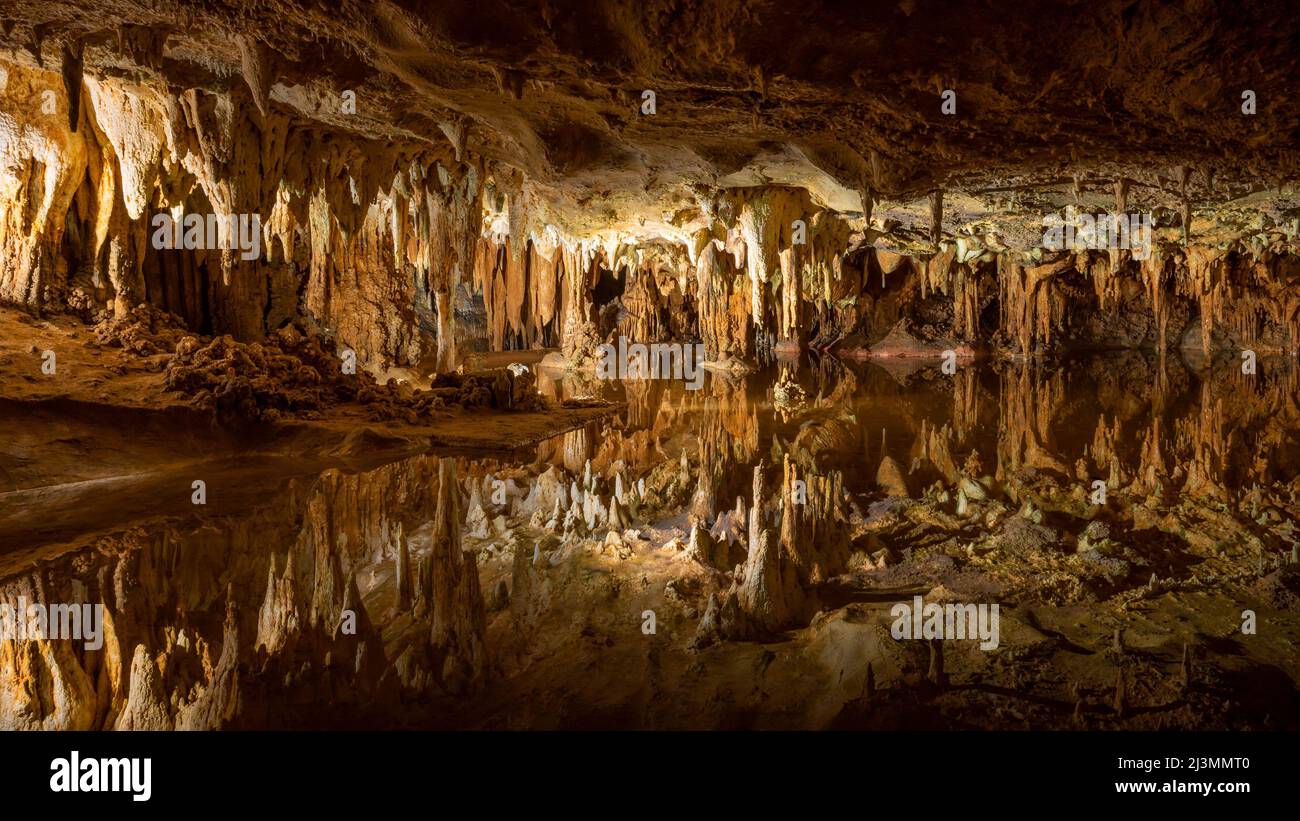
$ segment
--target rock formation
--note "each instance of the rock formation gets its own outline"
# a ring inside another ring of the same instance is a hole
[[[1300,544],[1300,207],[1296,203],[1298,107],[1277,91],[1294,86],[1299,18],[1266,8],[1098,3],[999,9],[996,33],[976,10],[905,1],[869,11],[711,0],[694,3],[164,3],[13,0],[0,15],[0,547],[0,604],[64,602],[103,608],[102,644],[0,637],[0,727],[18,729],[194,729],[314,726],[890,726],[890,721],[947,726],[1294,727],[1294,648],[1266,632],[1294,624]],[[1011,652],[889,632],[889,608],[912,598],[1004,604]],[[1240,634],[1233,660],[1202,637]],[[610,355],[642,346],[637,375]],[[1260,613],[1261,634],[1242,633],[1242,612]]]

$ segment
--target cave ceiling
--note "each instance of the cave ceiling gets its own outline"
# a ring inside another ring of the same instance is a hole
[[[224,93],[239,84],[263,85],[271,107],[312,128],[477,157],[495,175],[527,188],[535,215],[571,238],[613,231],[642,240],[689,238],[720,189],[779,184],[806,188],[814,202],[862,225],[864,192],[872,195],[878,228],[904,246],[928,234],[930,192],[942,191],[944,233],[993,235],[992,245],[1029,245],[1043,214],[1065,207],[1113,209],[1118,181],[1126,181],[1128,205],[1177,210],[1185,200],[1208,231],[1240,229],[1264,211],[1274,223],[1294,219],[1300,107],[1293,106],[1300,21],[1282,5],[1093,3],[946,4],[912,0],[891,4],[680,2],[452,2],[97,3],[40,2],[0,4],[12,61],[56,69],[65,50],[82,49],[86,76],[109,76],[178,93],[193,87]],[[955,90],[955,114],[941,113],[943,91]],[[1242,113],[1245,90],[1254,93],[1256,114]],[[654,114],[642,113],[646,90],[654,92]],[[355,113],[344,112],[345,91],[355,91]],[[999,36],[981,36],[994,19]]]

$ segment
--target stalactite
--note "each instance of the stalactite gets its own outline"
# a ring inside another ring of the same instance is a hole
[[[812,211],[807,205],[807,194],[801,190],[770,187],[755,189],[742,189],[735,195],[739,205],[737,223],[745,245],[746,263],[751,292],[751,318],[756,325],[762,323],[766,315],[766,287],[774,271],[779,268],[779,252],[790,244],[793,220],[805,218]]]
[[[0,241],[0,301],[40,311],[52,295],[49,290],[57,285],[55,263],[64,233],[67,214],[86,169],[88,152],[84,133],[73,134],[62,120],[16,115],[0,133]],[[0,94],[13,103],[5,108],[10,111],[39,111],[39,104],[30,103],[44,92],[62,95],[62,85],[48,72],[32,71],[15,64],[6,64],[7,82]]]
[[[265,118],[269,112],[270,88],[273,81],[271,50],[262,42],[249,34],[238,34],[233,36],[238,50],[242,73],[259,112]]]
[[[930,193],[930,212],[931,216],[930,235],[931,242],[937,249],[939,245],[942,233],[943,205],[943,193],[942,189],[938,189]]]
[[[879,247],[800,188],[774,185],[711,192],[698,222],[677,238],[648,240],[621,231],[583,237],[564,234],[521,172],[470,155],[467,119],[445,119],[447,143],[430,150],[344,137],[290,120],[268,107],[276,57],[262,41],[242,34],[236,44],[248,88],[189,89],[178,96],[148,76],[138,83],[78,70],[75,92],[52,73],[13,65],[5,95],[34,94],[51,86],[73,120],[22,122],[9,139],[11,201],[31,204],[7,210],[0,299],[32,309],[75,303],[88,318],[105,308],[120,318],[143,301],[173,310],[198,329],[255,340],[285,321],[304,319],[328,338],[362,352],[363,365],[375,373],[427,361],[433,371],[451,371],[458,365],[456,312],[466,292],[482,295],[488,349],[560,347],[569,365],[588,368],[610,327],[600,327],[591,297],[604,269],[623,280],[621,332],[654,339],[703,339],[709,358],[729,368],[763,357],[774,346],[876,352],[966,346],[1028,355],[1099,342],[1077,309],[1081,281],[1090,281],[1097,308],[1109,314],[1149,309],[1148,329],[1133,335],[1162,352],[1188,312],[1200,317],[1202,350],[1224,345],[1293,351],[1300,336],[1300,298],[1291,293],[1293,263],[1272,234],[1225,247],[1195,246],[1181,252],[1155,241],[1150,258],[1137,259],[1126,249],[1071,253],[1045,257],[1000,251],[996,263],[976,236],[942,243],[943,190],[932,191],[930,236],[936,251],[919,259]],[[264,246],[252,261],[227,248],[160,251],[150,246],[150,217],[164,211],[176,219],[193,212],[260,216]],[[952,299],[951,320],[926,318],[927,337],[909,340],[907,321],[924,314],[921,303],[938,293]],[[141,27],[119,33],[119,48],[148,60],[166,33]],[[869,178],[860,179],[859,193],[868,211],[881,190],[876,159]],[[1130,181],[1122,176],[1114,181],[1116,213],[1127,209]],[[1187,175],[1176,172],[1179,196],[1188,201]],[[1141,278],[1141,303],[1132,299],[1133,276]],[[996,299],[999,322],[982,316]]]

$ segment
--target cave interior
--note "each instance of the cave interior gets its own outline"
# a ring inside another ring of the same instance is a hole
[[[0,14],[0,729],[439,728],[1300,729],[1300,98],[1300,18],[1281,5],[1221,2],[974,5],[918,0],[867,6],[739,0],[143,3],[10,0]],[[25,633],[27,608],[85,603],[87,641]],[[955,637],[952,613],[994,613]]]

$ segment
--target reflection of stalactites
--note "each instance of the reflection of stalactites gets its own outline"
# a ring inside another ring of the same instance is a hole
[[[488,666],[485,638],[485,612],[478,580],[477,565],[473,555],[466,555],[462,548],[460,528],[460,497],[454,460],[445,457],[438,460],[437,506],[434,520],[430,556],[432,575],[432,611],[431,644],[441,660],[441,682],[450,692],[459,693],[477,690],[483,683]]]
[[[706,428],[700,432],[698,439],[699,447],[699,460],[697,472],[698,483],[690,503],[690,513],[696,520],[706,523],[714,519],[716,512],[719,482],[729,461],[724,455],[728,449],[719,439],[717,428],[706,423]]]
[[[428,617],[432,607],[432,585],[431,564],[427,555],[423,555],[418,558],[415,564],[415,572],[414,576],[415,592],[413,611],[414,618],[423,619]]]
[[[333,633],[332,661],[342,665],[345,676],[350,677],[353,685],[364,692],[370,689],[377,683],[387,664],[384,654],[381,634],[370,618],[361,596],[354,572],[349,574],[344,590],[343,608]]]
[[[176,719],[176,730],[209,729],[219,729],[233,721],[239,713],[240,703],[239,626],[238,609],[235,602],[233,582],[227,589],[226,615],[221,644],[221,654],[206,685],[200,689],[199,697],[191,704],[182,708]]]
[[[1162,428],[1160,415],[1153,415],[1151,425],[1144,431],[1140,458],[1141,460],[1137,478],[1141,488],[1147,492],[1158,492],[1164,487],[1168,474],[1161,450]]]
[[[563,435],[563,446],[562,463],[565,469],[571,474],[577,474],[593,455],[591,425],[587,425],[567,432]]]
[[[749,396],[746,383],[740,381],[727,383],[723,380],[714,380],[717,408],[717,416],[728,439],[728,448],[735,458],[748,462],[758,450],[759,440],[758,406]]]
[[[1003,369],[1000,375],[1000,405],[1002,414],[999,429],[997,478],[1003,479],[1012,475],[1024,467],[1052,470],[1062,476],[1069,476],[1072,472],[1054,454],[1051,444],[1051,424],[1058,410],[1065,401],[1065,376],[1059,369],[1045,375],[1039,368],[1015,367]]]
[[[113,730],[169,730],[174,727],[161,674],[155,661],[144,644],[136,644],[130,668],[130,685],[125,704],[113,724]]]
[[[953,377],[953,427],[958,447],[964,447],[978,426],[980,390],[975,368],[961,368]]]
[[[397,597],[397,611],[404,613],[410,611],[413,605],[414,597],[414,588],[410,558],[409,544],[400,522],[396,526],[395,539],[397,548],[396,567]]]
[[[335,515],[332,492],[327,490],[313,496],[309,501],[305,518],[310,524],[310,529],[305,531],[313,543],[314,567],[310,621],[313,626],[324,628],[332,624],[340,605],[343,592],[343,577],[339,556],[345,550],[346,538],[339,540]],[[333,488],[338,474],[329,473],[323,479],[323,489]]]
[[[793,443],[793,448],[798,462],[807,469],[814,469],[818,463],[839,458],[841,454],[856,452],[860,445],[862,429],[856,417],[845,407],[835,408],[832,416],[821,413],[815,414],[801,425]]]
[[[930,464],[943,478],[946,483],[951,484],[956,482],[960,473],[953,451],[953,434],[950,425],[931,426],[923,417],[920,431],[913,453],[914,458]]]
[[[1222,398],[1214,395],[1210,380],[1204,380],[1201,385],[1198,414],[1179,421],[1179,441],[1191,443],[1191,451],[1186,461],[1186,478],[1181,491],[1192,496],[1227,499],[1228,495],[1223,485],[1226,450],[1230,438],[1226,429],[1226,416]]]
[[[24,641],[0,641],[0,729],[93,730],[97,701],[95,683],[83,666],[79,648],[71,641],[42,639]],[[24,590],[28,602],[47,601],[43,595]],[[16,610],[19,601],[11,598],[3,603]],[[58,701],[50,697],[57,693]]]
[[[822,357],[817,360],[815,373],[818,396],[814,403],[820,408],[836,408],[851,402],[858,391],[858,376],[840,359],[833,357]]]
[[[783,553],[796,567],[801,583],[808,585],[818,584],[839,573],[847,566],[849,550],[849,534],[843,496],[841,474],[836,470],[824,475],[808,473],[800,477],[797,466],[787,453],[783,460],[780,543]]]
[[[265,648],[269,654],[275,655],[298,634],[300,621],[296,598],[296,582],[294,568],[294,553],[290,551],[287,558],[283,575],[277,578],[275,557],[273,553],[269,564],[267,586],[259,615],[255,648]]]

